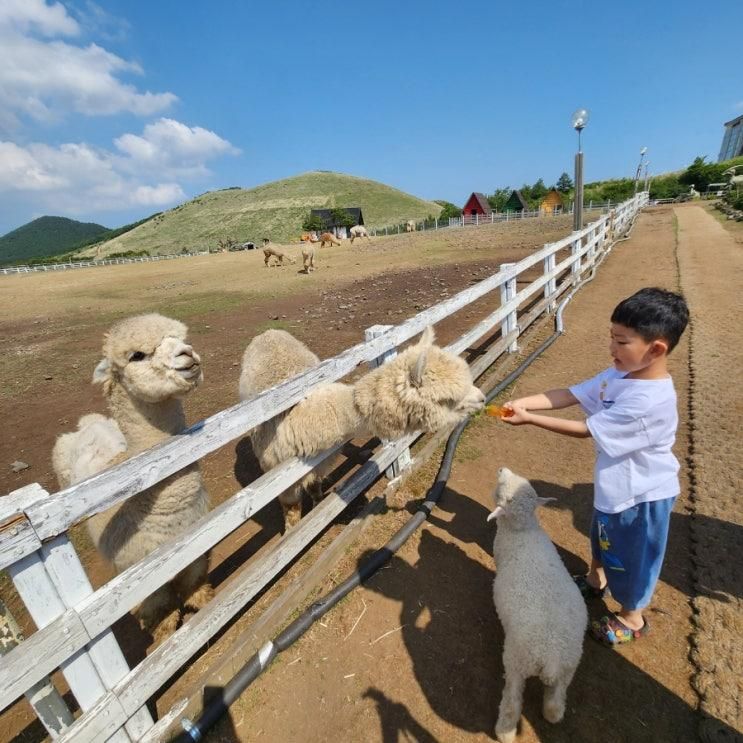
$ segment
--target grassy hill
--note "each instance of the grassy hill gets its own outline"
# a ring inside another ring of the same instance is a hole
[[[309,173],[247,189],[233,188],[209,192],[157,216],[132,230],[101,245],[100,255],[130,251],[148,250],[151,254],[177,253],[184,249],[193,250],[213,248],[220,239],[233,238],[241,242],[250,240],[258,244],[263,236],[280,243],[297,240],[301,232],[301,225],[311,208],[361,207],[366,226],[391,224],[410,218],[422,218],[440,213],[441,207],[433,202],[425,201],[375,181],[337,173],[322,171]]]
[[[31,258],[45,257],[66,252],[95,237],[107,232],[109,228],[93,223],[85,223],[62,217],[45,216],[34,220],[19,228],[0,237],[0,264],[22,263]]]

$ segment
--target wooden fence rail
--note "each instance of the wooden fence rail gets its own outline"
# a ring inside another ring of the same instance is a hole
[[[376,453],[272,548],[254,557],[221,586],[216,598],[130,671],[109,627],[200,555],[207,552],[290,486],[340,449],[341,445],[309,459],[294,458],[269,471],[204,516],[185,533],[158,549],[93,592],[66,532],[72,526],[135,495],[301,401],[313,387],[340,379],[364,362],[373,364],[428,327],[497,289],[502,293],[497,308],[447,347],[456,354],[500,330],[500,337],[470,367],[476,379],[502,354],[515,349],[519,336],[545,312],[553,311],[560,296],[578,282],[602,258],[648,200],[644,191],[578,232],[547,245],[517,263],[503,265],[497,273],[396,326],[377,327],[367,334],[369,339],[295,377],[200,422],[158,446],[62,491],[50,495],[35,483],[0,499],[0,567],[6,568],[39,629],[4,656],[0,671],[0,709],[7,707],[40,680],[61,668],[83,713],[58,740],[154,740],[164,725],[154,724],[145,706],[148,699],[329,525],[338,514],[385,471],[396,474],[407,461],[406,453],[419,434],[383,444]],[[541,274],[517,292],[517,279],[533,267],[541,267]]]

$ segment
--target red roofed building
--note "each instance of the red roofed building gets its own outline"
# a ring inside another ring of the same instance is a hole
[[[464,206],[462,212],[464,216],[473,216],[477,215],[484,216],[490,216],[492,210],[484,194],[476,192],[473,192]]]

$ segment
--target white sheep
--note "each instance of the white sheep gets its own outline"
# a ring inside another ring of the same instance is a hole
[[[405,225],[406,231],[407,232],[415,232],[417,227],[415,220],[408,220]]]
[[[350,228],[349,232],[351,244],[353,244],[354,239],[357,238],[366,237],[370,242],[370,238],[367,229],[362,225],[357,225]]]
[[[254,428],[250,435],[254,452],[263,470],[267,471],[294,456],[309,457],[351,438],[366,435],[392,440],[416,430],[429,432],[452,426],[483,406],[484,396],[473,384],[469,368],[464,360],[434,345],[434,331],[428,327],[417,344],[406,349],[388,363],[370,371],[354,384],[333,383],[316,387],[295,407]],[[240,399],[245,400],[318,364],[320,359],[303,344],[284,330],[268,330],[252,340],[244,352],[240,380]],[[297,523],[301,516],[301,496],[303,487],[310,490],[315,501],[322,497],[321,479],[333,465],[326,460],[312,474],[280,495],[287,529]]]
[[[77,431],[60,435],[56,440],[52,454],[53,466],[61,487],[68,487],[155,445],[186,428],[185,418],[180,398],[196,388],[203,378],[200,358],[186,342],[187,327],[180,322],[154,313],[121,320],[105,336],[102,360],[95,369],[93,381],[102,385],[112,419],[96,414],[80,417]],[[208,497],[203,487],[198,463],[194,463],[157,484],[104,512],[93,516],[86,522],[94,544],[119,573],[144,558],[157,547],[179,535],[208,511]],[[212,598],[213,592],[207,580],[207,558],[205,554],[178,574],[169,585],[163,586],[144,601],[137,613],[142,625],[158,642],[176,630],[180,615],[173,589],[189,614],[198,610]]]
[[[497,530],[493,550],[497,570],[493,590],[495,607],[505,633],[503,657],[505,684],[494,734],[501,743],[510,743],[514,740],[521,710],[524,685],[527,677],[538,676],[546,686],[543,702],[543,716],[551,723],[559,722],[564,716],[566,693],[581,657],[584,636],[587,626],[587,611],[581,593],[563,564],[554,545],[540,526],[535,513],[536,507],[555,499],[538,497],[529,481],[505,468],[500,468],[494,498],[496,507],[487,520],[497,519]]]

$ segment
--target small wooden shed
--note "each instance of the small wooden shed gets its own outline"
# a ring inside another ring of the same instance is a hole
[[[465,204],[462,211],[463,215],[468,216],[473,216],[477,215],[482,216],[490,216],[492,209],[484,194],[477,192],[473,192]]]
[[[509,212],[515,212],[528,211],[528,206],[524,199],[518,190],[513,190],[504,206],[504,211]]]
[[[555,189],[551,189],[545,196],[540,205],[540,211],[546,214],[558,214],[562,212],[563,208],[563,203],[561,194]]]

